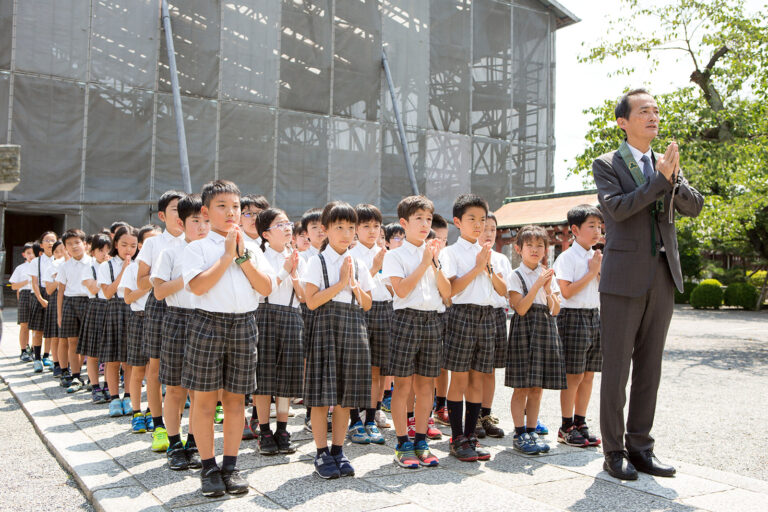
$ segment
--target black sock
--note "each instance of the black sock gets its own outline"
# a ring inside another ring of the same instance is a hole
[[[271,427],[269,422],[268,422],[264,424],[259,423],[259,431],[265,435],[270,434],[272,434],[272,432]]]
[[[462,424],[464,411],[464,405],[463,401],[456,401],[446,400],[448,410],[449,418],[452,434],[452,438],[455,439],[463,434]]]
[[[485,417],[490,415],[491,413],[491,408],[489,407],[481,407],[480,414],[481,417]]]
[[[464,427],[464,435],[468,437],[474,434],[481,407],[481,403],[466,402],[466,407]]]
[[[287,421],[285,422],[277,421],[277,426],[276,430],[277,432],[286,431],[287,429]]]
[[[584,416],[574,415],[573,422],[574,425],[578,428],[586,424],[586,417]]]
[[[50,354],[48,352],[44,352],[46,353],[43,353],[43,358],[48,358]],[[42,347],[41,348],[42,350]]]
[[[111,395],[110,398],[110,400],[119,399],[119,395]]]
[[[37,360],[41,360],[41,347],[39,346],[34,346],[33,349],[34,355],[34,359]]]
[[[322,447],[324,448],[317,448],[316,451],[317,452],[317,456],[320,456],[324,454],[329,454],[329,451],[327,447]]]
[[[374,408],[367,408],[365,411],[365,417],[366,423],[370,424],[375,422],[374,418],[375,418],[376,409]]]
[[[342,453],[342,445],[334,445],[332,444],[330,451],[330,455],[332,456],[336,456]]]
[[[411,411],[407,412],[407,417],[410,421],[410,419],[415,417],[414,415],[414,411]]]
[[[381,410],[382,402],[380,401],[378,401],[376,407],[376,411]]]
[[[573,418],[567,417],[562,417],[562,425],[561,427],[563,431],[567,431],[567,429],[571,427],[574,423],[574,422]]]
[[[21,354],[19,355],[23,355],[27,352],[26,351],[25,349],[21,349]]]
[[[426,434],[424,433],[416,433],[415,436],[414,440],[414,444],[419,442],[420,441],[426,441]]]
[[[181,443],[181,437],[180,433],[175,435],[170,435],[168,436],[169,440],[169,445],[172,449],[177,443]]]
[[[520,427],[515,427],[515,434],[519,436],[525,433],[526,433],[526,427],[524,426]]]
[[[397,436],[398,446],[400,446],[405,443],[409,441],[409,437],[406,435],[402,436]]]
[[[526,427],[526,433],[531,434],[531,433],[535,433],[535,427]]]
[[[446,406],[446,397],[436,396],[435,403],[435,409],[439,409]]]
[[[352,407],[351,409],[350,407],[350,425],[353,425],[358,422],[361,422],[359,411],[356,407]]]
[[[187,440],[185,446],[185,448],[190,449],[188,448],[196,447],[195,439],[193,434],[192,433],[188,433]]]
[[[134,415],[139,414],[141,414],[141,410],[133,410],[132,414]]]
[[[392,394],[392,390],[390,389],[386,389],[383,394],[383,398],[391,398]]]
[[[160,427],[165,428],[164,422],[162,416],[156,417],[153,416],[152,418],[155,429],[160,428]]]
[[[54,368],[60,368],[60,364],[58,362],[54,362]]]
[[[123,399],[128,398],[130,398],[130,392],[124,392]]]
[[[217,402],[216,406],[219,407],[217,406],[222,406],[222,402],[221,401],[217,401]]]
[[[237,456],[230,456],[224,455],[221,469],[226,472],[230,472],[235,469],[237,460]]]
[[[215,457],[213,457],[209,459],[202,459],[202,471],[204,472],[218,466],[217,465],[216,462]]]

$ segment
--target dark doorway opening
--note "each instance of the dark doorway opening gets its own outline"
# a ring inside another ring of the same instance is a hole
[[[65,214],[30,214],[10,211],[6,210],[4,222],[4,247],[6,255],[4,273],[9,275],[17,265],[21,264],[22,260],[21,252],[25,243],[38,239],[43,232],[50,230],[56,232],[59,237],[62,233],[65,225]]]

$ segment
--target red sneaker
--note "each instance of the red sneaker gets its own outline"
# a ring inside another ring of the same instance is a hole
[[[426,434],[427,438],[431,440],[436,439],[442,439],[442,432],[435,427],[435,423],[434,419],[430,416],[428,423]]]
[[[447,407],[444,406],[434,411],[434,415],[435,421],[439,424],[446,426],[450,426],[450,422]]]
[[[415,430],[415,417],[411,417],[407,419],[407,433],[408,437],[412,439],[414,438],[416,433]]]

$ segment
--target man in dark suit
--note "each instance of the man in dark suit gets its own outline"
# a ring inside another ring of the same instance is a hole
[[[683,285],[675,227],[671,208],[681,215],[696,217],[701,211],[704,199],[683,177],[678,165],[679,156],[677,143],[671,143],[660,157],[651,150],[651,143],[658,134],[659,110],[654,98],[644,89],[636,89],[623,96],[616,106],[617,125],[626,133],[626,140],[619,150],[602,155],[593,162],[593,173],[606,226],[606,241],[599,288],[601,295],[601,331],[603,362],[601,382],[600,422],[605,456],[604,469],[617,479],[636,480],[637,470],[659,476],[673,476],[676,469],[660,462],[653,454],[654,440],[650,434],[654,418],[664,345],[673,310],[675,285],[682,293]],[[630,363],[632,370],[629,410],[625,429],[624,410]]]

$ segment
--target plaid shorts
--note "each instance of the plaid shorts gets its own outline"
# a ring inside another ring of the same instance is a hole
[[[185,348],[182,372],[182,387],[194,391],[208,392],[223,389],[234,394],[249,394],[255,389],[256,352],[258,332],[254,312],[242,313],[224,313],[210,312],[197,309],[190,316],[187,326],[188,340]]]
[[[88,297],[84,296],[68,297],[64,295],[62,309],[62,322],[59,331],[60,338],[79,338],[83,326],[88,305]]]
[[[78,342],[76,352],[81,355],[89,357],[98,358],[99,347],[103,335],[107,305],[106,299],[94,298],[89,300],[83,327]]]
[[[494,351],[496,340],[496,320],[494,316],[493,307],[470,304],[454,304],[447,312],[447,327],[444,344],[444,368],[450,371],[465,372],[473,370],[484,373],[491,373],[494,368]]]
[[[167,386],[181,386],[181,380],[185,349],[187,342],[187,325],[194,311],[193,309],[174,307],[168,306],[163,317],[162,330],[163,334],[160,358],[159,375],[159,381]]]
[[[388,367],[389,375],[400,377],[408,377],[415,374],[427,377],[436,377],[440,376],[443,359],[442,322],[439,314],[434,311],[423,311],[407,308],[395,310],[393,315],[390,345],[390,355]]]
[[[494,308],[493,314],[496,324],[496,331],[494,353],[494,368],[505,368],[506,364],[508,339],[507,326],[507,313],[505,308]]]
[[[364,314],[370,347],[371,366],[380,368],[380,375],[387,375],[390,353],[390,340],[392,327],[393,307],[391,301],[373,301],[371,309]]]
[[[561,344],[555,320],[549,312],[548,307],[540,304],[533,304],[524,316],[514,314],[509,336],[509,341],[505,379],[505,385],[514,388],[524,388],[539,387],[547,389],[566,389],[567,384]]]
[[[57,308],[58,292],[53,292],[48,298],[48,305],[44,313],[44,323],[43,334],[44,338],[59,338],[58,315]]]
[[[600,322],[600,316],[599,309],[584,309],[562,308],[556,318],[564,354],[566,374],[580,374],[586,372],[600,372],[602,365]]]
[[[155,298],[153,289],[148,295],[145,307],[144,332],[143,341],[143,350],[147,357],[154,359],[159,359],[161,354],[162,334],[162,325],[163,319],[166,309],[166,304],[165,300],[159,301]]]
[[[293,397],[302,396],[304,363],[303,334],[304,324],[298,308],[288,306],[265,303],[260,305],[256,312],[256,319],[259,333],[257,351],[256,394],[284,397]]]
[[[126,362],[128,365],[140,367],[148,365],[148,358],[143,349],[143,336],[145,317],[145,312],[141,311],[131,311],[128,324],[127,349],[127,357]]]
[[[28,325],[29,330],[43,332],[45,325],[45,313],[47,308],[44,309],[33,292],[30,297],[30,315]],[[43,299],[47,300],[48,296],[44,289],[41,287],[40,292]]]
[[[312,322],[312,331],[309,336],[309,346],[306,350],[307,356],[303,396],[306,407],[319,407],[335,405],[361,408],[370,406],[371,396],[371,373],[370,350],[363,312],[360,306],[333,301],[329,301],[314,311]]]
[[[115,296],[107,302],[105,316],[103,334],[100,341],[98,351],[98,358],[100,362],[127,362],[127,341],[129,321],[131,313],[130,306],[126,304],[123,298]]]
[[[19,295],[18,301],[17,318],[17,324],[29,323],[30,318],[31,308],[32,294],[30,290],[20,290]],[[34,300],[37,301],[36,297]]]

